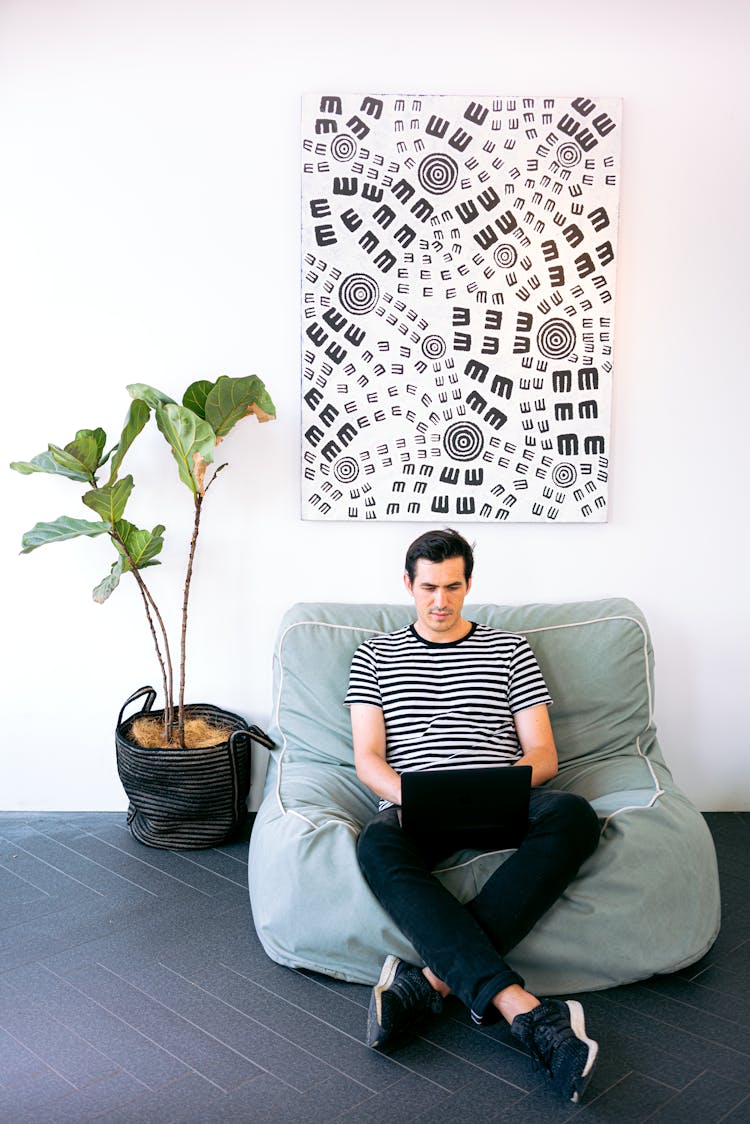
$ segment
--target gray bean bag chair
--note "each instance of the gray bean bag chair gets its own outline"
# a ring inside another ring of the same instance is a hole
[[[675,785],[658,746],[653,715],[653,652],[642,611],[625,598],[579,603],[465,607],[466,618],[525,635],[535,651],[555,702],[550,710],[561,766],[552,786],[584,795],[601,818],[601,844],[563,896],[507,959],[535,992],[548,995],[604,988],[679,969],[702,957],[716,939],[720,921],[719,883],[713,842],[703,817]],[[262,945],[273,960],[358,983],[374,983],[387,952],[417,963],[419,959],[372,895],[356,864],[356,838],[376,807],[376,799],[358,780],[354,769],[348,711],[342,706],[354,649],[372,633],[395,630],[413,619],[412,605],[297,604],[284,616],[274,655],[274,723],[270,732],[278,746],[271,755],[264,793],[249,845],[249,888],[254,920]],[[508,852],[462,851],[440,865],[437,875],[461,901],[471,899]]]

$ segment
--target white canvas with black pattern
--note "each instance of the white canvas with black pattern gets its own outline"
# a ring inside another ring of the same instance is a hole
[[[610,97],[519,97],[324,93],[304,96],[302,131],[302,516],[318,520],[597,522],[607,520],[614,334],[621,101]]]

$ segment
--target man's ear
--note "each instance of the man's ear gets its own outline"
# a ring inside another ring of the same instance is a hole
[[[408,572],[404,572],[403,579],[405,587],[410,594],[413,595],[413,590],[412,583],[409,577]]]
[[[471,588],[472,584],[472,577],[469,577],[467,581],[467,595]]]

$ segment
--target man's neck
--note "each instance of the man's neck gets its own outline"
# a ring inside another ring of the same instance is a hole
[[[419,637],[429,642],[439,644],[453,643],[463,639],[468,636],[473,627],[473,623],[461,617],[448,632],[432,631],[424,628],[421,621],[416,620],[413,626],[415,631]]]

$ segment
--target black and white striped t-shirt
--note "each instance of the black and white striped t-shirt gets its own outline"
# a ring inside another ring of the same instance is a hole
[[[475,623],[467,636],[455,642],[435,643],[422,639],[411,625],[390,634],[379,635],[363,643],[353,656],[345,705],[364,703],[378,706],[384,713],[386,729],[386,761],[398,772],[435,768],[510,764],[522,755],[512,715],[527,708],[552,702],[536,658],[524,637]]]

